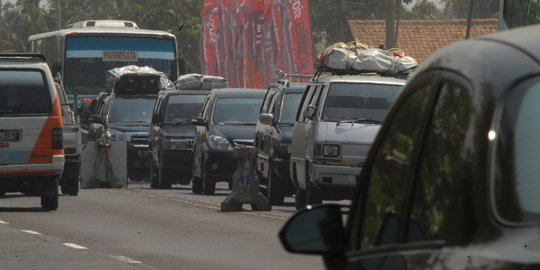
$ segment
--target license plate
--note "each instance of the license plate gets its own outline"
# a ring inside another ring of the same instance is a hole
[[[20,138],[21,130],[0,130],[0,141],[5,142],[15,142],[20,140]]]

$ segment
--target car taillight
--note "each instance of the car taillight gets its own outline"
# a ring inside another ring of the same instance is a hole
[[[61,128],[53,128],[52,131],[52,148],[56,150],[62,150],[63,148],[63,132]]]

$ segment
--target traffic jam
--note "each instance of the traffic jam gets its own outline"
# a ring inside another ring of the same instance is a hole
[[[82,268],[129,269],[424,269],[536,269],[540,267],[540,207],[535,160],[540,146],[536,122],[540,67],[539,27],[534,19],[540,4],[537,0],[526,9],[512,1],[501,0],[498,20],[478,20],[492,32],[470,36],[472,19],[457,28],[465,35],[423,56],[402,43],[368,44],[358,38],[315,46],[307,0],[264,1],[249,7],[239,1],[205,1],[200,14],[200,71],[187,68],[177,33],[146,29],[129,20],[82,20],[52,31],[29,35],[27,52],[0,52],[0,235],[8,235],[2,224],[36,236],[51,235],[50,239],[13,240],[33,247],[35,240],[61,244],[75,250],[95,250],[88,256],[50,248],[58,257],[74,257]],[[28,248],[9,253],[5,269],[34,269],[44,261]],[[359,21],[349,20],[351,32],[362,31]],[[187,227],[181,233],[167,226],[177,222]],[[55,269],[67,261],[61,260],[42,269]],[[517,12],[526,12],[528,20],[517,19]],[[220,238],[231,244],[213,245]],[[408,22],[403,22],[402,33],[407,33]],[[89,237],[74,233],[79,229]]]

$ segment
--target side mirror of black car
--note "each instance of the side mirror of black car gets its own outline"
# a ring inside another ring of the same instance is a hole
[[[89,116],[89,122],[92,123],[103,124],[101,120],[101,117],[99,115],[95,114]]]
[[[192,119],[192,124],[197,125],[195,126],[200,126],[207,127],[207,123],[204,119],[197,117],[199,118],[196,118]]]
[[[285,224],[279,233],[279,238],[284,248],[288,251],[294,253],[328,255],[344,255],[346,239],[342,219],[342,213],[339,205],[333,204],[324,204],[306,208],[293,215]]]
[[[272,125],[273,123],[273,114],[269,113],[261,113],[259,117],[260,122],[265,125]]]

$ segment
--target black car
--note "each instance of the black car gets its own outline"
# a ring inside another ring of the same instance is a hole
[[[151,188],[170,188],[172,184],[178,183],[183,185],[187,185],[191,182],[192,158],[192,150],[194,139],[195,128],[191,121],[195,117],[200,113],[203,103],[210,91],[206,90],[181,90],[179,91],[162,91],[159,95],[154,109],[150,131],[149,141],[152,151],[151,182]]]
[[[253,146],[255,126],[258,117],[261,104],[265,93],[265,89],[252,89],[224,88],[212,90],[205,102],[200,115],[192,121],[196,126],[195,142],[193,148],[193,177],[192,188],[194,193],[199,194],[211,195],[215,193],[216,182],[224,181],[231,184],[233,174],[237,166],[237,160],[233,159],[232,147],[241,146]]]
[[[274,205],[283,204],[285,196],[290,196],[295,193],[295,186],[289,176],[289,161],[290,157],[289,148],[294,122],[300,101],[306,85],[301,83],[291,83],[287,80],[278,80],[267,91],[261,107],[259,119],[256,124],[255,139],[255,145],[258,151],[257,162],[257,172],[260,177],[260,184],[266,191],[269,202]]]
[[[536,121],[540,112],[540,25],[501,32],[454,44],[439,51],[424,62],[411,78],[389,113],[371,150],[358,182],[358,194],[351,207],[346,228],[342,227],[342,213],[336,205],[309,206],[291,218],[280,232],[280,237],[286,249],[292,252],[323,255],[328,269],[540,269],[540,204],[539,195],[540,126]]]

